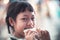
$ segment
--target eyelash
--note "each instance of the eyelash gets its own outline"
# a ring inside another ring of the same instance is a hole
[[[23,21],[27,21],[29,19],[27,18],[22,18]],[[34,18],[31,18],[32,21],[34,21]]]
[[[34,18],[31,18],[32,21],[34,21]]]
[[[22,18],[22,20],[27,20],[27,18]]]

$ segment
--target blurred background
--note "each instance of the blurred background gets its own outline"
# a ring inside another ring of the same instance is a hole
[[[8,36],[8,32],[7,27],[5,21],[6,14],[7,8],[9,4],[9,3],[17,1],[27,1],[28,2],[33,6],[36,13],[35,18],[36,16],[36,20],[35,23],[36,21],[36,26],[40,27],[42,30],[46,30],[49,31],[51,40],[60,40],[60,0],[0,0],[0,40],[7,40]]]

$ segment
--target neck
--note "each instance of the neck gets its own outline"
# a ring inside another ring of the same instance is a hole
[[[24,36],[20,34],[19,34],[16,32],[13,33],[15,37],[20,38],[24,38]]]

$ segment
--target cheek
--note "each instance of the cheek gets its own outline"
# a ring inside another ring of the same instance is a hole
[[[26,25],[26,23],[22,22],[17,22],[15,25],[15,31],[20,33],[21,31],[22,33]]]
[[[35,27],[35,22],[33,22],[33,27]]]

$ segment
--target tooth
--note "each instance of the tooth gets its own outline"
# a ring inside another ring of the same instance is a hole
[[[25,32],[29,30],[34,31],[36,31],[36,28],[32,28],[28,29],[27,28],[23,31]]]

